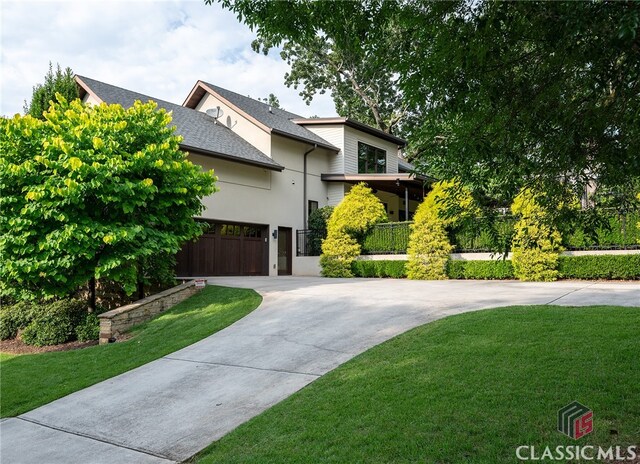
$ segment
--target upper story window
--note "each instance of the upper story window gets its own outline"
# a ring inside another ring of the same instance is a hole
[[[386,173],[386,151],[382,149],[360,142],[358,142],[358,173]]]

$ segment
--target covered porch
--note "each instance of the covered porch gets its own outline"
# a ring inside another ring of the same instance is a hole
[[[321,174],[322,181],[344,184],[345,194],[352,186],[362,182],[368,185],[385,206],[387,213],[390,222],[406,221],[411,220],[418,206],[431,188],[432,178],[421,176],[410,173],[387,173],[383,174]]]

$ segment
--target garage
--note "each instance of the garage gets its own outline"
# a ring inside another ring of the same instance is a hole
[[[196,241],[187,243],[177,255],[177,273],[178,277],[268,275],[268,227],[264,225],[224,222],[209,222],[209,228]]]

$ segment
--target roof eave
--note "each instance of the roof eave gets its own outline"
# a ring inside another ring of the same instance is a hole
[[[90,86],[83,81],[81,76],[75,75],[74,74],[74,79],[79,88],[86,93],[85,94],[88,94],[100,102],[104,102],[103,101],[90,87]],[[80,98],[84,98],[84,94],[80,93]]]
[[[395,143],[400,147],[404,147],[407,145],[407,141],[401,138],[397,137],[365,124],[348,118],[337,117],[335,118],[318,118],[298,119],[294,119],[291,121],[301,126],[312,125],[319,125],[342,124],[353,128],[385,140]]]
[[[180,148],[186,151],[194,153],[221,159],[242,164],[254,166],[279,172],[282,172],[285,168],[277,163],[273,164],[249,160],[231,155],[220,153],[183,144],[180,144]]]
[[[309,139],[302,137],[296,136],[286,132],[275,129],[271,129],[271,133],[287,138],[308,144],[316,145],[319,147],[338,153],[340,149],[327,143],[322,143],[315,140]]]

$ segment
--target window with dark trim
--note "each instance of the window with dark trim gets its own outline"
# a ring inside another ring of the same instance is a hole
[[[358,173],[366,174],[367,173],[386,173],[386,151],[376,147],[366,144],[362,142],[358,142]]]
[[[319,208],[319,204],[318,201],[310,200],[308,200],[308,213],[307,217],[308,217],[315,211]]]

